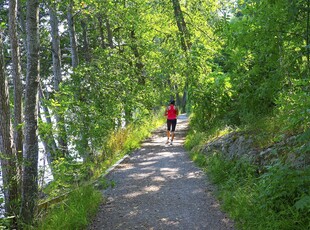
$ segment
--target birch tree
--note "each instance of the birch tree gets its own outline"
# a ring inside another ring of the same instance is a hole
[[[10,109],[9,94],[8,83],[5,74],[4,67],[5,67],[3,55],[3,46],[2,35],[0,32],[0,151],[2,174],[4,198],[5,198],[5,211],[7,215],[16,215],[18,195],[17,183],[16,152],[13,143],[13,139],[12,130]]]
[[[22,147],[23,149],[22,142],[22,130],[21,126],[22,122],[22,91],[21,72],[20,55],[20,51],[18,42],[17,23],[17,0],[10,0],[9,3],[9,24],[10,40],[11,48],[12,70],[12,75],[14,86],[14,142],[19,162],[18,166],[21,173]]]
[[[174,15],[176,20],[176,22],[179,32],[181,44],[182,49],[185,53],[189,51],[191,47],[190,36],[188,29],[186,25],[182,10],[181,9],[180,3],[179,0],[172,0],[173,7],[174,11]],[[186,81],[181,104],[181,105],[184,111],[185,109],[186,102],[188,87],[188,77],[186,77]],[[178,95],[176,95],[179,102],[180,99],[178,99]],[[177,87],[179,86],[174,86]]]
[[[51,27],[52,47],[53,72],[54,88],[55,93],[59,92],[59,87],[62,80],[61,65],[61,52],[60,45],[59,26],[59,22],[58,17],[56,11],[57,7],[55,3],[50,3],[48,6],[49,10],[50,22]],[[58,130],[58,139],[59,147],[61,150],[64,157],[68,154],[68,150],[67,137],[65,128],[64,123],[64,117],[56,111],[55,115],[57,128]],[[52,138],[54,137],[49,137]]]
[[[26,78],[25,101],[25,109],[24,148],[24,156],[23,175],[22,188],[21,211],[21,220],[26,223],[31,223],[33,220],[38,198],[38,138],[37,134],[38,120],[38,112],[37,108],[38,102],[39,64],[39,4],[38,0],[27,0],[27,7],[26,28],[27,36],[27,71]]]
[[[181,43],[182,48],[185,52],[189,50],[191,45],[190,42],[190,37],[189,32],[186,25],[184,18],[183,13],[181,9],[179,0],[172,0],[173,7],[174,11],[174,14],[176,21],[177,26],[179,31]]]
[[[75,68],[78,66],[79,61],[78,57],[78,53],[77,46],[75,29],[73,13],[73,1],[71,0],[69,0],[69,4],[67,10],[68,11],[67,14],[68,30],[70,38],[71,54],[72,67]]]

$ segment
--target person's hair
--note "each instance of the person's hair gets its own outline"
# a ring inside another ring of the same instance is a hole
[[[173,104],[175,104],[175,100],[171,100],[170,103],[171,104],[175,105]]]

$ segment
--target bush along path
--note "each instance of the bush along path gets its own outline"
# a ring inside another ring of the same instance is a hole
[[[204,229],[217,230],[234,229],[233,222],[221,211],[218,203],[211,193],[214,191],[205,174],[190,161],[188,154],[183,147],[188,124],[186,116],[180,115],[178,119],[177,131],[173,146],[165,146],[166,137],[165,134],[165,127],[160,128],[151,138],[144,142],[141,148],[120,164],[107,175],[107,179],[116,185],[103,191],[106,202],[100,206],[98,213],[88,228],[89,230],[102,229],[146,229],[150,230],[163,229],[172,229],[185,230]]]

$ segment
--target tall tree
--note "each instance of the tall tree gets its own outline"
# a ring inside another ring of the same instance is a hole
[[[103,22],[102,15],[100,14],[96,15],[98,16],[98,29],[100,33],[100,38],[101,48],[104,49],[106,48],[105,39],[104,31],[103,26]]]
[[[135,68],[136,74],[138,78],[138,83],[141,85],[145,85],[146,81],[145,77],[143,74],[143,70],[144,64],[143,64],[141,55],[139,52],[137,42],[138,44],[137,38],[135,34],[135,30],[133,28],[130,32],[131,44],[131,48],[135,58],[134,61]]]
[[[44,117],[48,126],[50,127],[47,132],[45,129],[45,132],[40,132],[40,137],[45,150],[45,152],[48,164],[52,171],[53,172],[53,161],[59,157],[57,147],[55,140],[53,136],[53,132],[52,127],[53,125],[50,113],[48,108],[45,102],[46,100],[40,83],[39,85],[39,96],[40,104],[43,109],[44,113]],[[39,117],[42,121],[42,116],[41,118]],[[40,112],[39,115],[40,117]]]
[[[174,14],[179,32],[181,43],[182,48],[185,52],[189,50],[191,46],[190,37],[190,35],[187,27],[186,24],[180,4],[179,0],[172,0],[174,12]]]
[[[307,69],[308,69],[307,73],[308,77],[310,73],[310,0],[308,0],[307,3],[307,16],[306,33],[306,44],[307,60]]]
[[[88,24],[87,24],[89,20],[88,21],[87,16],[84,16],[86,17],[82,19],[81,22],[82,29],[83,33],[83,51],[85,60],[88,64],[91,60],[90,49],[89,45],[88,32]]]
[[[113,40],[113,35],[110,23],[108,16],[105,16],[106,27],[108,40],[109,47],[112,48],[114,47]]]
[[[67,9],[67,16],[68,28],[70,40],[71,51],[71,55],[72,67],[75,68],[78,66],[79,62],[78,55],[78,51],[76,37],[75,26],[73,12],[73,0],[69,0],[69,3]]]
[[[179,0],[172,0],[173,7],[174,11],[174,15],[176,20],[176,22],[179,32],[179,34],[181,42],[181,46],[184,52],[185,52],[186,58],[188,58],[187,53],[190,49],[191,47],[190,36],[184,17],[183,12],[182,12]],[[183,110],[185,110],[186,102],[188,87],[188,73],[184,73],[186,76],[186,80],[184,88],[182,101],[181,104]]]
[[[33,220],[38,197],[38,139],[37,135],[38,119],[38,112],[37,108],[38,102],[39,66],[39,0],[28,0],[27,3],[26,29],[27,33],[27,71],[26,78],[25,101],[25,111],[24,118],[25,116],[24,139],[24,156],[22,189],[21,210],[21,219],[26,223],[31,223]]]
[[[49,10],[51,30],[52,44],[52,50],[53,70],[54,90],[56,93],[59,92],[59,87],[62,80],[61,65],[61,51],[60,46],[59,25],[59,21],[57,15],[57,8],[56,3],[50,3],[48,6]],[[55,116],[56,120],[56,124],[58,131],[58,139],[59,147],[65,157],[68,153],[68,148],[67,137],[65,128],[64,119],[63,115],[57,113],[57,111],[56,110]],[[53,138],[52,136],[49,138]]]
[[[54,87],[55,91],[59,91],[59,86],[62,80],[61,65],[61,51],[60,46],[59,25],[59,21],[57,16],[56,7],[56,3],[50,3],[48,6],[49,10],[50,22],[51,29],[52,47],[52,57],[53,63]]]
[[[12,129],[11,120],[10,107],[9,94],[8,83],[5,74],[4,67],[5,67],[3,54],[3,50],[2,33],[0,33],[0,150],[1,156],[0,154],[2,173],[2,177],[4,190],[5,206],[5,210],[7,215],[17,215],[18,192],[17,181],[16,153],[13,143]]]
[[[12,67],[12,76],[14,84],[14,142],[19,162],[19,170],[21,174],[21,170],[22,150],[23,146],[22,145],[22,130],[21,126],[22,122],[22,90],[21,73],[20,52],[18,40],[17,25],[17,0],[9,0],[9,23],[10,41],[11,45]]]

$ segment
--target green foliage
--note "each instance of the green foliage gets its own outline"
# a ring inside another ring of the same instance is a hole
[[[158,126],[158,124],[156,125],[156,121],[151,118],[147,116],[145,118],[129,126],[125,130],[121,129],[114,133],[109,140],[107,144],[107,146],[110,150],[109,151],[116,153],[116,154],[121,152],[123,153],[127,153],[139,147],[142,140],[143,140],[147,137],[149,137],[154,127],[152,125]]]
[[[227,115],[228,106],[231,101],[231,95],[232,97],[230,78],[226,75],[220,72],[214,72],[204,76],[196,84],[196,86],[192,85],[191,89],[189,93],[191,97],[192,101],[192,111],[194,111],[194,115],[192,119],[192,124],[199,124],[197,127],[195,126],[196,129],[205,130],[211,127],[214,123],[219,121]]]
[[[240,126],[240,129],[244,131],[249,135],[254,142],[253,145],[259,148],[265,148],[272,145],[273,144],[282,141],[285,136],[282,129],[282,125],[280,121],[276,117],[272,116],[264,116],[266,117],[261,117],[257,119],[253,120],[251,124],[247,124]]]
[[[309,112],[310,104],[310,96],[308,88],[309,88],[310,79],[297,79],[291,82],[292,86],[289,94],[283,93],[279,96],[278,103],[280,105],[278,109],[278,116],[279,120],[283,122],[283,131],[298,132],[302,132],[307,130],[310,126],[310,110]]]
[[[49,208],[47,216],[42,216],[38,222],[38,224],[35,229],[49,230],[74,229],[85,229],[89,223],[89,219],[90,220],[97,210],[102,199],[102,195],[100,191],[94,189],[90,186],[82,187],[73,191],[68,197],[67,199],[60,204],[57,204]]]
[[[151,127],[155,123],[144,120],[152,117],[151,112],[165,104],[168,98],[174,97],[181,102],[181,94],[187,100],[186,111],[192,112],[192,131],[186,144],[187,148],[199,151],[200,143],[209,138],[220,135],[216,127],[240,126],[252,133],[257,133],[255,140],[258,147],[265,147],[276,142],[282,141],[284,137],[297,135],[299,145],[294,147],[305,156],[309,151],[310,103],[309,98],[309,47],[308,40],[309,22],[307,1],[267,0],[230,1],[202,0],[180,1],[181,7],[188,32],[186,38],[190,48],[185,53],[180,46],[180,34],[174,15],[171,1],[151,1],[137,0],[133,1],[88,0],[74,2],[74,18],[78,48],[79,67],[71,69],[69,34],[65,25],[60,35],[63,80],[59,91],[54,89],[51,63],[50,34],[46,13],[49,1],[41,4],[40,44],[41,82],[46,98],[44,104],[49,108],[53,124],[49,124],[41,120],[39,126],[39,135],[48,145],[61,137],[67,140],[70,150],[65,157],[59,149],[52,153],[54,180],[46,189],[49,194],[57,195],[86,179],[97,176],[114,162],[125,154],[138,147],[141,141],[150,134]],[[61,27],[66,24],[67,6],[69,1],[53,2]],[[1,20],[0,27],[7,28],[7,3],[3,1],[0,13]],[[296,205],[301,209],[307,206],[308,199],[305,194]],[[10,53],[7,47],[7,67],[11,65]],[[25,76],[24,71],[26,60],[22,58],[22,71]],[[5,46],[8,47],[9,36],[5,34]],[[240,197],[240,202],[246,202],[248,195]],[[54,118],[58,116],[64,118],[56,122]],[[205,165],[204,158],[198,157]],[[27,3],[22,0],[22,7]],[[224,167],[235,167],[229,164]],[[22,23],[19,28],[24,29]]]
[[[8,217],[4,217],[0,219],[0,229],[4,230],[7,229],[11,229],[11,227],[15,217],[14,216],[10,216]]]
[[[102,154],[98,156],[99,165],[101,163],[104,169],[105,167],[105,160],[109,161],[109,164],[116,161],[121,158],[125,155],[138,148],[143,140],[151,135],[151,131],[152,131],[162,125],[164,122],[163,110],[161,110],[155,115],[150,114],[146,116],[142,119],[136,122],[129,126],[125,129],[120,129],[111,134],[107,140],[106,145],[103,147]]]
[[[150,113],[126,128],[121,128],[107,136],[105,141],[102,145],[100,151],[96,154],[92,155],[91,161],[87,162],[83,162],[75,157],[69,158],[59,158],[53,162],[53,179],[43,191],[49,198],[58,196],[72,190],[77,186],[87,183],[89,180],[93,180],[99,177],[112,165],[126,154],[130,153],[132,150],[137,149],[145,138],[149,137],[152,131],[164,123],[163,111],[162,110],[155,115]]]
[[[54,179],[44,191],[45,193],[49,194],[49,198],[58,196],[66,191],[69,192],[68,198],[63,203],[55,205],[48,209],[46,215],[39,221],[39,225],[37,229],[84,229],[90,219],[101,201],[101,193],[95,190],[90,186],[79,188],[79,184],[84,184],[89,180],[93,180],[99,177],[94,187],[103,189],[107,186],[114,186],[114,182],[107,183],[105,179],[101,177],[105,170],[118,160],[131,151],[139,147],[142,140],[149,136],[152,130],[164,123],[163,111],[161,111],[155,116],[150,114],[144,118],[134,123],[126,129],[119,129],[119,131],[112,134],[108,140],[105,150],[104,156],[100,155],[96,156],[94,162],[87,164],[74,161],[71,162],[66,159],[60,159],[54,162]]]
[[[288,166],[278,163],[267,168],[267,172],[263,174],[260,178],[258,186],[258,198],[261,204],[260,209],[268,209],[272,214],[276,213],[279,217],[277,221],[281,229],[282,228],[289,229],[293,228],[300,229],[305,229],[309,227],[310,220],[309,216],[310,212],[309,194],[310,182],[310,168],[308,167],[304,170],[293,169]],[[268,220],[271,217],[264,217]],[[292,219],[289,221],[286,219]]]
[[[207,46],[193,43],[192,57],[196,65],[192,64],[193,76],[189,92],[190,102],[196,115],[194,124],[204,130],[208,129],[215,122],[222,122],[236,125],[251,123],[257,119],[271,114],[280,108],[284,117],[288,113],[296,112],[291,118],[289,124],[293,124],[295,130],[309,114],[306,110],[309,106],[306,101],[308,96],[306,84],[309,84],[309,71],[306,57],[301,45],[305,42],[303,34],[307,32],[306,23],[307,15],[305,10],[306,2],[294,1],[287,5],[287,1],[278,1],[272,2],[265,0],[263,1],[241,1],[230,11],[236,14],[229,17],[225,17],[221,20],[214,20],[216,26],[215,35],[221,39],[222,49],[209,58],[206,56]],[[290,108],[294,104],[291,100],[293,95],[293,100],[297,103],[297,98],[306,103],[298,104],[294,109]],[[296,82],[303,82],[304,88],[296,87]],[[228,13],[223,3],[222,12]],[[200,66],[196,63],[203,62]],[[215,43],[212,48],[216,49]]]
[[[219,186],[220,194],[219,196],[223,203],[223,206],[237,222],[241,229],[307,229],[309,226],[309,189],[309,170],[301,171],[275,166],[270,167],[270,171],[258,178],[255,176],[255,168],[247,163],[243,160],[232,161],[228,161],[221,156],[215,155],[206,160],[206,169],[210,174],[213,181]]]
[[[195,72],[190,89],[190,97],[193,114],[191,126],[194,130],[187,140],[186,145],[193,150],[192,158],[205,168],[219,188],[219,195],[224,207],[237,222],[241,229],[309,229],[309,157],[309,89],[309,61],[307,57],[307,51],[305,47],[309,21],[307,17],[307,1],[273,1],[265,0],[259,1],[239,1],[231,11],[232,15],[221,20],[214,21],[215,35],[219,37],[222,45],[217,54],[210,58],[198,68],[193,68]],[[292,146],[285,146],[273,157],[278,159],[279,164],[271,165],[260,176],[256,170],[257,166],[249,164],[246,159],[227,159],[219,153],[210,154],[207,158],[199,153],[200,147],[195,147],[212,138],[209,130],[220,126],[237,126],[251,136],[257,148],[264,148],[279,142],[284,142],[292,136],[297,137]],[[304,163],[297,169],[284,164],[292,156],[298,156]],[[221,79],[217,83],[212,79]],[[206,51],[200,50],[202,54]]]
[[[204,139],[205,141],[206,135],[205,133],[191,131],[187,134],[186,139],[184,145],[187,150],[192,150],[190,149],[197,148],[200,144],[201,142],[202,144]]]
[[[228,159],[219,153],[214,153],[207,156],[194,149],[191,153],[191,158],[201,167],[207,172],[213,183],[217,184],[218,190],[218,196],[222,203],[223,207],[236,222],[239,229],[299,229],[301,230],[309,228],[310,218],[310,202],[309,195],[310,168],[297,169],[278,163],[267,167],[262,175],[257,174],[257,166],[250,163],[245,159]],[[198,139],[194,140],[195,146]]]

